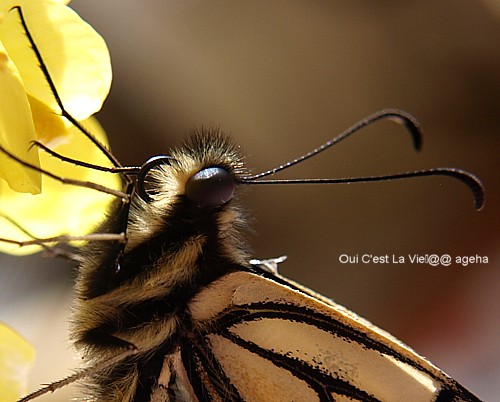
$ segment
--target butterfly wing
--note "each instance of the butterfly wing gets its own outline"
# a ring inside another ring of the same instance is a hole
[[[249,272],[236,272],[225,275],[202,290],[188,306],[194,327],[187,331],[175,353],[167,357],[169,364],[164,366],[167,372],[165,384],[169,383],[172,399],[235,401],[239,400],[252,401],[330,401],[337,400],[386,401],[477,401],[478,399],[444,373],[389,334],[328,299],[318,299],[314,293],[276,276],[265,277]]]

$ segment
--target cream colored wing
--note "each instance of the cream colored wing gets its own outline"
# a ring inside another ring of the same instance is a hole
[[[187,329],[176,352],[169,356],[169,381],[174,400],[247,401],[353,401],[478,401],[476,397],[436,367],[390,335],[328,299],[320,300],[304,292],[308,289],[300,288],[276,275],[265,277],[248,272],[236,272],[225,275],[201,291],[188,306],[195,327]]]

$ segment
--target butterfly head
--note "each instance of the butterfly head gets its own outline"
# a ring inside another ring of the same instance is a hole
[[[172,151],[171,155],[161,155],[150,158],[141,168],[137,178],[136,191],[141,200],[151,205],[170,203],[183,200],[199,208],[206,209],[211,209],[220,207],[232,200],[238,179],[243,173],[243,166],[240,157],[228,139],[217,130],[208,130],[202,129],[193,133],[182,147]]]
[[[234,200],[238,182],[246,173],[240,156],[236,148],[227,137],[215,129],[199,129],[191,134],[181,147],[175,148],[168,155],[161,155],[151,158],[143,165],[138,173],[127,226],[128,250],[162,232],[168,233],[172,230],[187,230],[191,226],[194,232],[206,227],[217,228],[217,232],[222,231],[221,223],[227,231],[227,226],[237,224],[241,219],[241,214]],[[200,230],[206,234],[212,230]]]

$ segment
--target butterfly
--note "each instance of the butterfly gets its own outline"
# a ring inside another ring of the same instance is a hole
[[[199,129],[192,132],[181,147],[151,158],[139,167],[123,167],[117,163],[108,171],[123,176],[123,190],[110,192],[116,197],[105,219],[78,254],[79,265],[71,333],[76,348],[83,354],[84,368],[71,377],[55,382],[21,400],[27,401],[78,380],[86,383],[85,396],[101,401],[326,401],[347,400],[370,401],[478,401],[476,397],[446,374],[391,335],[329,299],[280,275],[277,266],[284,259],[253,260],[245,236],[249,220],[237,201],[241,187],[256,185],[374,181],[433,175],[445,175],[461,180],[472,190],[477,209],[483,206],[484,196],[480,180],[470,173],[455,168],[443,168],[376,177],[332,179],[269,180],[265,178],[317,155],[371,123],[386,118],[396,119],[405,125],[418,149],[420,145],[419,125],[412,116],[400,110],[389,109],[373,114],[326,143],[301,157],[263,173],[250,175],[237,148],[230,139],[218,130]],[[64,161],[81,164],[38,143],[39,148]],[[0,151],[26,167],[35,168],[1,146]],[[108,191],[95,183],[75,183],[95,191]],[[55,240],[34,239],[19,245],[51,243]],[[92,139],[92,135],[73,118],[81,134]],[[58,100],[57,90],[46,68],[45,75]],[[42,56],[37,52],[38,63],[45,65]],[[67,115],[63,103],[59,101],[63,115]],[[19,8],[20,17],[28,31],[23,15]],[[51,173],[37,167],[44,175]]]

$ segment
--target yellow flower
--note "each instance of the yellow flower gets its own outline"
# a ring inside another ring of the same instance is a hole
[[[0,402],[13,402],[26,393],[28,373],[33,363],[35,356],[35,352],[32,346],[24,340],[21,336],[5,325],[0,322],[0,391]]]
[[[0,216],[0,229],[1,237],[18,240],[33,240],[11,223],[9,219],[19,224],[32,235],[40,238],[53,237],[64,234],[77,235],[89,233],[102,218],[107,206],[114,197],[91,189],[63,184],[51,178],[43,177],[43,192],[36,196],[11,190],[5,183],[0,181],[0,212],[4,217]],[[40,159],[42,167],[51,172],[70,178],[102,184],[115,189],[121,189],[119,176],[66,163],[41,152]],[[58,145],[57,150],[66,156],[109,167],[109,163],[102,153],[83,136],[74,126],[68,129],[67,143]],[[19,255],[32,253],[40,250],[39,246],[20,247],[0,242],[0,251]],[[83,122],[84,126],[95,135],[100,142],[105,143],[106,138],[104,133],[96,119],[91,118]]]
[[[30,33],[43,59],[66,110],[99,138],[102,143],[106,143],[106,136],[96,121],[89,117],[100,109],[109,91],[111,80],[111,69],[109,53],[102,37],[73,11],[65,5],[68,1],[44,0],[0,0],[0,144],[21,159],[63,177],[89,181],[113,188],[120,188],[119,178],[115,175],[98,172],[61,162],[34,147],[30,149],[31,141],[38,140],[64,156],[103,166],[110,166],[109,162],[83,134],[61,115],[61,111],[40,67],[21,22],[19,13],[12,6],[20,6]],[[88,189],[62,185],[49,178],[21,165],[0,152],[0,214],[10,219],[0,218],[0,237],[16,240],[32,240],[12,224],[11,219],[37,237],[50,237],[66,234],[82,235],[89,232],[101,218],[111,197]],[[0,250],[21,254],[38,251],[39,247],[20,248],[0,242]]]
[[[46,143],[65,135],[69,122],[59,116],[60,110],[41,70],[20,21],[19,13],[11,8],[15,6],[21,7],[30,31],[49,71],[66,109],[78,120],[83,120],[99,110],[109,91],[111,80],[111,68],[108,50],[102,38],[72,10],[60,2],[44,0],[1,0],[0,5],[0,83],[2,90],[0,105],[0,142],[22,159],[38,165],[37,150],[28,151],[29,142],[36,139],[42,140]],[[36,194],[40,191],[40,175],[31,171],[14,167],[13,162],[4,155],[0,155],[0,176],[4,178],[14,190]],[[30,110],[35,100],[45,107],[45,114],[38,114],[39,122],[33,121]],[[57,130],[43,130],[46,126]]]

